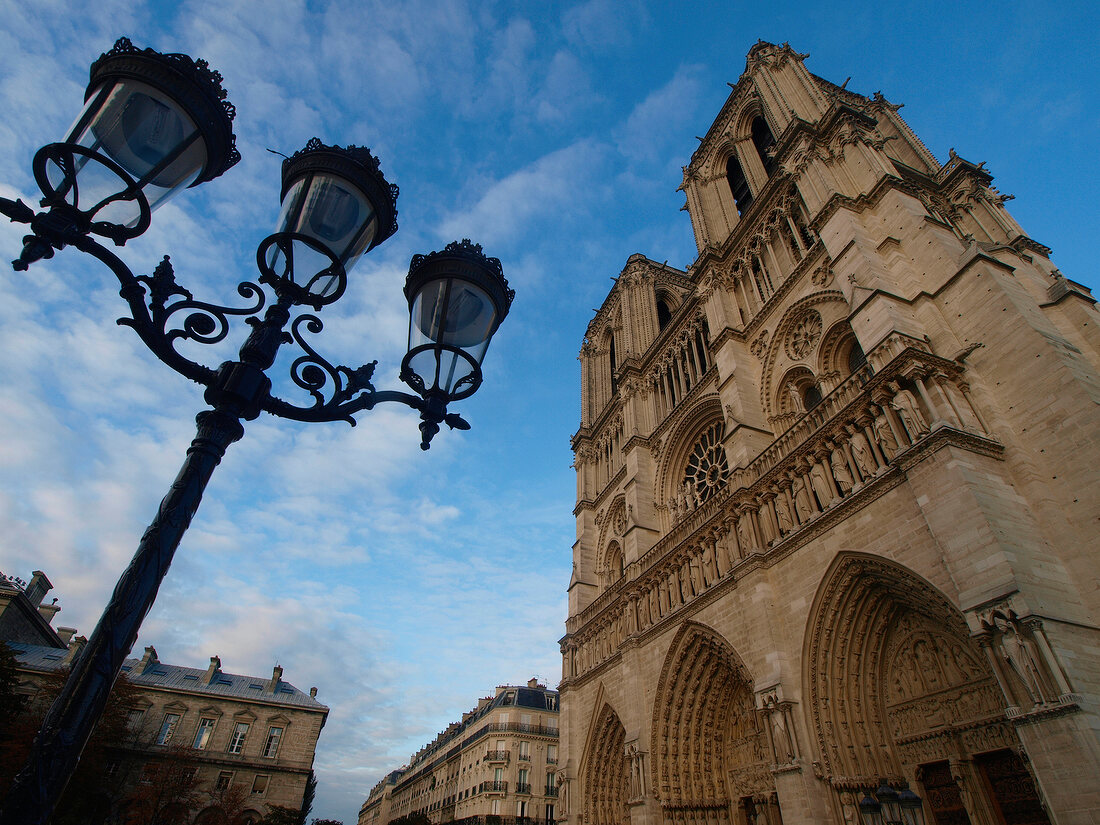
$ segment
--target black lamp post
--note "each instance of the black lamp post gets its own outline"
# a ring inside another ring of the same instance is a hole
[[[35,740],[30,758],[0,808],[0,825],[47,823],[80,756],[214,470],[229,445],[243,436],[243,423],[264,412],[298,421],[355,421],[354,414],[391,400],[420,411],[423,450],[442,424],[467,430],[469,425],[446,406],[475,392],[482,380],[481,360],[513,297],[498,261],[467,240],[430,254],[413,256],[405,289],[411,312],[409,350],[401,365],[401,379],[417,392],[377,391],[371,383],[376,361],[354,369],[330,364],[304,338],[322,331],[321,319],[306,313],[291,319],[291,309],[306,306],[318,311],[344,294],[350,269],[361,255],[395,233],[397,187],[388,183],[369,149],[327,146],[314,139],[282,164],[282,208],[275,232],[258,246],[259,283],[243,282],[236,290],[250,305],[234,308],[197,301],[177,283],[167,255],[152,275],[136,275],[92,235],[104,236],[120,246],[149,228],[151,212],[179,190],[217,177],[239,160],[231,125],[235,112],[221,86],[221,76],[201,60],[137,49],[124,38],[92,65],[85,106],[63,142],[46,145],[36,153],[32,169],[43,194],[39,213],[22,202],[0,198],[0,211],[12,221],[31,225],[14,268],[19,271],[69,245],[98,259],[116,274],[131,315],[118,321],[133,328],[158,359],[203,387],[210,407],[197,415],[197,432],[182,466]],[[233,316],[244,317],[251,328],[237,359],[212,368],[191,360],[175,349],[179,340],[212,345],[225,339]],[[283,343],[295,343],[303,352],[290,366],[290,378],[310,399],[304,406],[275,397],[267,372]],[[268,300],[266,286],[275,299],[260,316]]]
[[[908,788],[897,790],[882,779],[878,788],[873,791],[868,790],[859,804],[859,813],[863,825],[925,825],[925,820],[922,801],[920,797]]]

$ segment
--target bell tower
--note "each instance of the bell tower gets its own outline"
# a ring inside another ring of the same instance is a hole
[[[1100,670],[1093,665],[1100,642],[1100,498],[1094,495],[1100,438],[1100,314],[1089,291],[1054,268],[1049,252],[1012,218],[986,167],[955,155],[939,163],[882,95],[862,96],[814,75],[791,46],[758,42],[719,113],[684,169],[682,186],[699,254],[686,272],[632,254],[589,326],[581,348],[581,423],[573,439],[578,483],[577,530],[563,653],[560,823],[705,825],[857,821],[861,798],[873,798],[882,781],[920,797],[928,820],[988,823],[1008,815],[1027,822],[1088,823],[1100,800],[1083,793],[1100,773]]]

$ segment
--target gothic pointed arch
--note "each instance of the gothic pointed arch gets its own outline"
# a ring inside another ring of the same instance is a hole
[[[760,401],[767,415],[774,417],[779,414],[780,398],[784,390],[781,380],[792,366],[801,364],[811,370],[817,363],[823,329],[830,328],[838,319],[848,317],[848,304],[839,290],[823,290],[796,301],[786,310],[769,341],[763,358],[760,386]]]
[[[870,789],[884,776],[900,782],[924,781],[953,760],[1012,762],[1020,745],[1015,729],[1004,714],[1005,700],[984,652],[970,634],[963,616],[943,592],[908,568],[882,557],[847,551],[837,556],[823,580],[811,610],[805,644],[805,696],[822,772],[837,793]],[[971,806],[991,810],[998,804],[995,791],[980,791],[974,781]],[[948,791],[958,796],[963,788],[948,772]]]
[[[723,487],[729,475],[729,467],[722,444],[725,423],[717,396],[707,396],[688,407],[677,410],[673,427],[660,456],[656,484],[658,504],[669,508],[673,499],[684,494],[684,482],[688,481],[692,491],[692,507],[697,506]]]
[[[625,751],[626,738],[625,729],[617,713],[604,698],[604,691],[602,685],[597,693],[595,706],[600,708],[590,728],[581,767],[584,807],[584,822],[588,825],[628,825],[630,819],[627,804],[629,789],[629,779]]]
[[[733,810],[771,799],[775,784],[767,766],[765,734],[754,705],[751,676],[730,644],[715,630],[690,620],[681,627],[668,651],[657,688],[652,724],[652,785],[667,820],[688,825],[709,825],[730,822]]]

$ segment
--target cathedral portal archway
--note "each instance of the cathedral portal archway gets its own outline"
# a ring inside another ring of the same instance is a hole
[[[718,825],[743,822],[745,815],[767,806],[774,801],[774,783],[766,761],[766,736],[754,706],[752,679],[732,647],[716,631],[689,621],[680,630],[667,655],[659,683],[653,721],[653,786],[666,821],[678,825]]]
[[[834,802],[841,809],[856,803],[860,792],[875,787],[882,776],[909,784],[928,800],[938,821],[960,823],[995,821],[1046,823],[1029,773],[1020,758],[1020,741],[1005,715],[1005,700],[984,652],[970,636],[963,616],[937,588],[907,569],[881,557],[846,552],[837,558],[818,592],[806,644],[806,692],[824,777],[835,789]],[[1004,811],[1006,801],[998,787],[1012,785],[1012,794],[1028,796],[1012,802],[1030,811],[1022,818],[998,819],[993,810]],[[1012,773],[1011,783],[1000,782],[998,773]],[[1031,808],[1038,808],[1041,818],[1034,818]]]
[[[591,731],[582,769],[584,780],[584,822],[588,825],[625,825],[630,819],[627,807],[628,787],[628,777],[625,753],[625,729],[619,717],[609,704],[604,704]]]

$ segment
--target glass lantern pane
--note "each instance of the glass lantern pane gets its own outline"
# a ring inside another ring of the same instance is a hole
[[[121,80],[113,83],[109,89],[100,89],[88,99],[84,110],[70,129],[66,141],[101,153],[116,163],[135,179],[154,209],[176,192],[193,184],[207,163],[206,145],[191,117],[168,96],[154,87],[136,80]],[[86,209],[94,203],[92,191],[81,195],[81,207]],[[83,186],[82,168],[89,165],[79,158],[78,181]]]
[[[496,313],[492,300],[482,289],[468,282],[456,279],[438,279],[425,285],[415,298],[410,331],[410,347],[423,343],[432,342],[463,348],[472,354],[478,350],[484,353],[484,346],[493,331]],[[418,340],[414,343],[414,334]]]
[[[301,233],[321,243],[349,270],[372,242],[377,230],[377,220],[369,199],[355,187],[342,178],[326,174],[314,174],[295,183],[285,197],[276,231]]]

